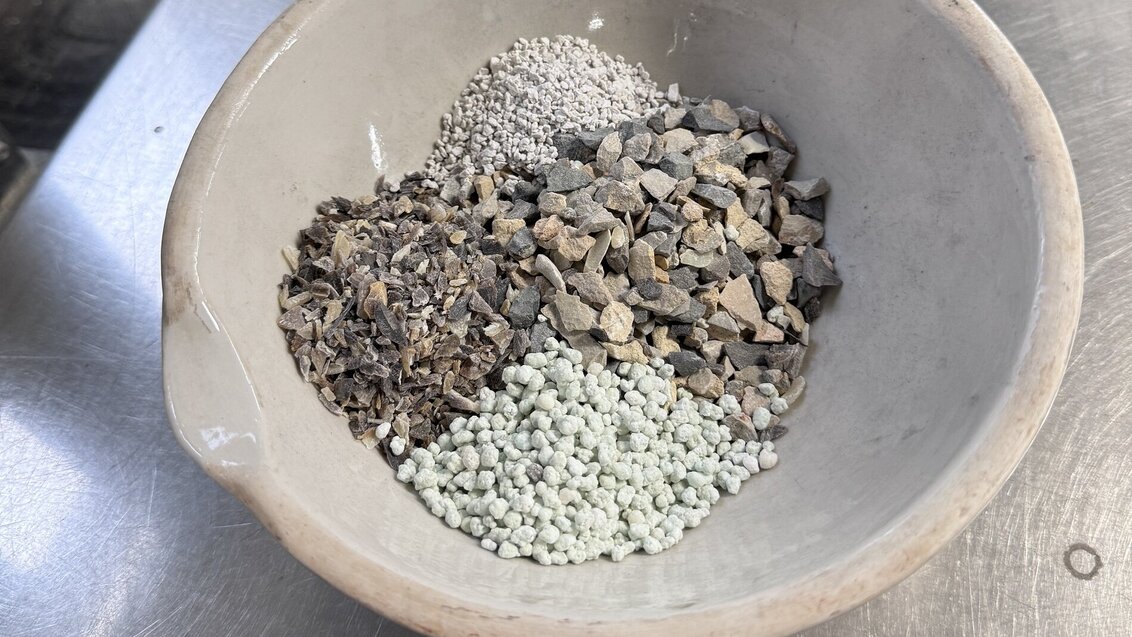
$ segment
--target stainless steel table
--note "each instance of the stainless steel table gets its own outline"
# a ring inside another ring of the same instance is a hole
[[[164,209],[182,154],[204,109],[245,48],[285,5],[286,0],[234,3],[218,0],[164,0],[65,141],[36,187],[0,237],[0,635],[410,635],[340,594],[292,559],[240,504],[220,489],[178,448],[165,423],[160,374],[159,246]],[[811,631],[810,635],[1132,635],[1132,394],[1126,387],[1132,368],[1132,235],[1132,4],[1125,0],[987,0],[986,8],[1020,50],[1048,94],[1067,138],[1079,179],[1086,227],[1086,291],[1081,327],[1061,395],[1036,443],[1002,493],[966,532],[908,581],[851,613]]]

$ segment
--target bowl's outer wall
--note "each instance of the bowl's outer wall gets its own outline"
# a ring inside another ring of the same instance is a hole
[[[811,622],[844,607],[843,599],[806,600],[789,608],[786,623],[760,602],[797,587],[884,539],[942,483],[951,481],[994,429],[1032,343],[1043,255],[1043,214],[1035,179],[1033,150],[988,65],[932,7],[915,3],[677,2],[531,2],[514,0],[473,3],[332,1],[292,9],[246,59],[202,125],[175,191],[165,245],[167,394],[180,436],[211,472],[244,497],[293,551],[334,583],[396,618],[428,631],[470,633],[509,615],[493,632],[554,628],[582,632],[610,627],[606,622],[671,619],[673,626],[726,634],[753,619],[769,630]],[[678,80],[685,95],[711,95],[773,113],[802,149],[793,174],[830,180],[827,242],[845,282],[813,329],[806,399],[787,415],[781,465],[717,504],[710,519],[661,556],[556,568],[497,558],[429,514],[373,453],[352,441],[343,423],[326,412],[297,374],[278,328],[277,286],[286,266],[279,253],[311,219],[315,204],[333,194],[355,196],[371,191],[376,173],[419,167],[436,135],[438,120],[479,65],[518,38],[558,33],[585,34],[603,50],[642,62],[661,85]],[[1002,480],[1029,438],[987,472],[986,481]],[[734,610],[742,599],[747,609],[698,624],[697,614],[720,604]],[[967,23],[984,18],[961,2]],[[965,521],[974,513],[967,503],[953,513]],[[1051,390],[1036,397],[1039,412],[1047,408]],[[928,556],[913,551],[901,560],[918,563]],[[854,599],[879,592],[871,583]]]

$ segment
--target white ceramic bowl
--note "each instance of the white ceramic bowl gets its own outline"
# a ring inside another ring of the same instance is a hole
[[[267,30],[230,77],[196,132],[170,202],[163,250],[165,382],[170,418],[182,443],[207,472],[242,499],[295,556],[346,593],[407,626],[443,635],[693,635],[782,634],[815,624],[866,600],[904,578],[958,532],[990,499],[1022,456],[1049,408],[1064,369],[1080,306],[1083,235],[1074,178],[1055,120],[1032,76],[988,18],[969,0],[830,2],[707,0],[645,2],[490,0],[483,2],[329,0],[300,2]],[[476,68],[517,38],[558,33],[586,34],[601,48],[644,63],[661,83],[679,81],[686,94],[710,94],[774,113],[803,149],[798,174],[826,176],[831,183],[827,240],[846,283],[814,328],[806,399],[786,417],[780,467],[749,482],[739,496],[726,498],[677,547],[660,555],[550,568],[525,560],[501,560],[430,515],[376,454],[356,443],[299,377],[276,324],[276,286],[286,268],[279,252],[313,216],[315,204],[333,193],[353,196],[369,192],[379,171],[420,167],[441,117]]]

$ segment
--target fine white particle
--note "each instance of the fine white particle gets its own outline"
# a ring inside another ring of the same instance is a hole
[[[557,150],[552,141],[554,134],[608,127],[639,116],[657,107],[656,85],[640,65],[630,65],[619,58],[613,59],[583,38],[561,34],[553,38],[521,39],[508,51],[491,59],[488,66],[480,69],[463,91],[450,112],[443,117],[441,135],[425,166],[425,175],[442,184],[458,174],[490,174],[507,166],[531,171],[557,159]]]
[[[448,524],[480,539],[481,546],[505,558],[528,556],[542,564],[576,563],[608,555],[617,562],[634,552],[657,553],[677,544],[687,528],[697,527],[723,492],[736,494],[745,479],[778,463],[772,442],[734,440],[723,419],[738,408],[733,397],[725,396],[715,403],[699,400],[658,372],[666,365],[621,364],[609,369],[583,369],[580,353],[549,338],[544,352],[528,354],[523,364],[510,367],[503,374],[512,380],[507,390],[480,392],[481,413],[453,421],[450,435],[425,448],[416,448],[398,469],[397,479],[413,486],[430,510]],[[624,399],[629,393],[643,398],[632,404]],[[571,394],[568,387],[585,388]]]

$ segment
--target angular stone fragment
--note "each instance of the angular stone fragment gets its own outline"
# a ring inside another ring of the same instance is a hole
[[[800,246],[819,241],[824,236],[824,229],[821,223],[807,216],[795,214],[789,214],[782,219],[778,234],[778,240],[782,243],[787,245]]]
[[[738,116],[740,124],[739,127],[744,131],[761,130],[761,122],[760,113],[746,106],[739,106],[734,109]]]
[[[685,245],[694,250],[701,252],[713,251],[723,243],[723,238],[713,227],[708,224],[706,220],[701,220],[690,224],[683,232],[683,241]]]
[[[693,133],[686,129],[678,128],[669,131],[660,136],[661,143],[664,149],[667,154],[683,154],[696,147],[697,143]]]
[[[723,380],[709,369],[704,368],[687,378],[687,387],[693,394],[710,399],[716,399],[722,396],[724,387]]]
[[[510,219],[528,219],[538,216],[539,212],[537,206],[529,201],[521,200],[515,200],[511,209],[504,213],[502,217]]]
[[[660,283],[654,279],[646,279],[639,282],[636,288],[637,293],[644,299],[651,300],[659,299],[663,290]]]
[[[678,226],[684,223],[682,218],[679,218],[679,210],[672,204],[665,202],[659,202],[654,207],[648,219],[646,227],[647,232],[673,232]]]
[[[802,394],[806,385],[806,379],[802,376],[796,376],[791,382],[788,388],[784,391],[780,391],[781,396],[788,404],[793,405]]]
[[[584,332],[572,332],[565,335],[565,339],[569,343],[570,347],[579,351],[582,355],[581,365],[587,366],[591,363],[595,362],[603,366],[606,365],[608,357],[606,350],[600,343],[589,334]]]
[[[492,222],[492,233],[502,245],[509,242],[516,232],[525,227],[525,221],[521,219],[494,218]]]
[[[683,336],[685,346],[695,349],[699,349],[703,344],[707,342],[709,337],[705,329],[698,327],[692,327],[690,331]]]
[[[745,441],[757,440],[759,434],[754,427],[750,416],[743,412],[739,412],[725,417],[722,424],[726,425],[733,439]]]
[[[543,216],[559,215],[563,214],[567,206],[567,199],[565,195],[554,192],[544,191],[538,197],[538,210]]]
[[[574,228],[566,228],[559,236],[560,239],[557,248],[557,252],[564,258],[570,262],[576,262],[583,259],[596,242],[593,236],[578,233]]]
[[[686,125],[702,130],[718,132],[729,132],[739,127],[739,118],[736,112],[726,103],[720,100],[712,99],[690,108],[684,119]]]
[[[670,353],[665,360],[672,365],[677,375],[681,377],[687,377],[692,375],[702,369],[706,368],[707,364],[703,357],[693,352],[686,350],[681,350]]]
[[[765,363],[765,355],[770,348],[765,345],[740,341],[724,343],[724,353],[731,362],[734,367],[738,369],[745,369]]]
[[[449,204],[454,205],[458,203],[460,199],[460,193],[461,185],[459,179],[451,178],[444,183],[439,193],[440,199]]]
[[[513,328],[524,329],[530,327],[536,321],[541,302],[539,291],[535,286],[530,286],[519,291],[512,300],[507,314]]]
[[[729,312],[739,323],[748,328],[756,329],[765,322],[759,305],[755,298],[749,279],[746,276],[730,280],[719,295],[719,304]]]
[[[771,179],[772,183],[776,179],[781,178],[788,169],[795,156],[793,153],[781,148],[771,148],[768,154],[766,165],[774,179]]]
[[[759,380],[760,375],[764,368],[756,365],[745,367],[736,372],[734,379],[749,385],[756,385],[762,381]],[[759,347],[769,348],[764,345]]]
[[[768,261],[761,262],[759,269],[759,273],[768,296],[780,305],[785,304],[793,283],[793,274],[789,267],[779,261]]]
[[[525,227],[516,232],[507,245],[508,252],[512,255],[519,259],[530,257],[535,254],[537,247],[535,239],[530,229]]]
[[[572,272],[566,278],[566,283],[573,288],[579,297],[589,305],[599,308],[604,307],[613,302],[613,298],[605,284],[601,272]]]
[[[774,119],[773,117],[766,113],[762,113],[761,118],[762,128],[770,135],[776,139],[784,148],[792,154],[797,154],[797,148],[793,141],[789,138]]]
[[[616,126],[616,130],[620,135],[623,142],[635,135],[640,134],[648,134],[650,131],[646,125],[635,119],[631,119],[622,122]]]
[[[714,250],[704,251],[699,251],[687,249],[680,254],[680,264],[699,269],[706,267],[712,263],[716,253]]]
[[[640,340],[633,340],[626,344],[602,343],[603,347],[613,359],[625,362],[634,362],[642,364],[648,364],[649,358],[645,353]]]
[[[616,300],[620,298],[630,290],[630,283],[626,274],[620,273],[608,273],[604,276],[603,283],[609,292],[612,298]]]
[[[659,136],[665,132],[663,125],[659,122],[659,117],[650,121],[656,122],[656,125],[649,125],[650,130],[651,144],[649,152],[644,161],[655,165],[664,152],[664,149]]]
[[[636,182],[644,172],[637,162],[628,157],[623,157],[613,165],[609,174],[609,178],[634,186]]]
[[[724,209],[739,198],[734,191],[720,186],[702,183],[698,183],[692,189],[692,194],[705,201],[717,208]]]
[[[679,213],[685,224],[697,222],[703,219],[706,208],[691,200],[686,198],[681,202],[681,206],[679,209]]]
[[[531,351],[538,352],[544,351],[544,344],[547,338],[555,336],[554,329],[548,323],[536,321],[530,329],[530,333]]]
[[[628,342],[633,334],[633,313],[628,306],[616,301],[607,305],[601,312],[599,319],[599,326],[609,341],[620,344]]]
[[[702,318],[706,312],[706,305],[700,301],[694,298],[690,298],[687,310],[669,316],[668,319],[674,323],[685,323],[690,324],[698,322]]]
[[[594,151],[588,147],[577,135],[565,133],[560,133],[553,136],[552,141],[557,151],[557,158],[562,159],[576,160],[583,163],[591,161],[594,156]]]
[[[594,180],[583,168],[581,164],[567,159],[560,159],[546,168],[545,175],[548,190],[552,192],[566,192],[576,190],[584,187]]]
[[[790,383],[790,379],[788,375],[780,369],[774,368],[762,370],[758,383],[769,383],[774,385],[775,389],[781,393],[787,390]],[[765,348],[769,351],[769,345]]]
[[[708,160],[694,164],[694,174],[700,182],[722,187],[729,185],[740,187],[746,184],[747,178],[740,169],[716,160]]]
[[[544,189],[541,186],[525,180],[521,180],[514,185],[512,200],[526,200],[530,201]]]
[[[754,265],[740,247],[734,242],[727,243],[727,252],[726,256],[728,260],[729,272],[732,277],[743,277],[755,274],[755,269]]]
[[[577,135],[578,140],[584,144],[588,149],[595,151],[599,149],[600,145],[606,138],[610,134],[616,132],[611,128],[605,127],[591,131],[580,131]]]
[[[610,211],[603,208],[586,217],[577,227],[578,231],[583,234],[592,235],[604,231],[610,230],[618,224],[618,221]]]
[[[801,277],[808,284],[815,287],[838,286],[842,284],[842,280],[833,271],[822,257],[816,248],[811,245],[802,253],[801,262]]]
[[[757,188],[748,188],[744,192],[741,199],[741,203],[748,216],[756,220],[763,226],[768,226],[771,220],[770,216],[771,210],[771,197],[769,191]],[[752,178],[748,180],[748,185],[753,180],[758,178]]]
[[[719,364],[721,359],[722,353],[723,342],[716,340],[709,340],[701,346],[700,350],[708,364],[709,369],[718,375],[721,369]]]
[[[605,263],[607,267],[611,270],[618,273],[625,273],[628,261],[628,248],[624,243],[618,248],[614,248],[611,241],[611,248],[606,252]]]
[[[698,276],[697,272],[691,268],[687,267],[681,267],[669,271],[670,283],[682,289],[690,290],[699,285]]]
[[[675,128],[680,125],[687,112],[685,108],[679,107],[670,107],[663,110],[663,123],[666,130],[670,130]]]
[[[694,176],[679,181],[670,197],[672,199],[677,200],[690,194],[697,182]]]
[[[782,343],[785,339],[785,335],[783,331],[769,321],[763,320],[755,329],[754,341],[757,343]]]
[[[802,308],[804,319],[808,322],[812,322],[820,317],[822,309],[820,297],[813,297]]]
[[[654,198],[658,201],[662,201],[674,190],[678,180],[660,170],[655,168],[647,171],[640,177],[639,182],[640,186]]]
[[[645,133],[640,133],[632,136],[623,142],[622,152],[622,156],[626,157],[638,162],[643,162],[648,155],[651,148],[652,138],[651,134]]]
[[[645,206],[640,188],[617,181],[611,181],[600,188],[595,195],[595,200],[610,210],[622,212],[635,213],[643,211]]]
[[[629,249],[628,275],[633,282],[638,283],[655,278],[655,256],[653,247],[646,242],[642,241],[635,241]]]
[[[795,199],[804,201],[813,199],[821,196],[829,192],[830,188],[828,182],[823,178],[810,179],[812,180],[794,180],[785,182],[783,186],[783,191],[788,195]]]
[[[725,311],[718,311],[707,319],[707,330],[710,337],[720,341],[736,341],[739,337],[740,329],[736,321],[730,314]]]
[[[789,201],[784,195],[779,195],[773,198],[773,205],[775,216],[780,219],[781,219],[791,214]]]
[[[660,160],[658,165],[658,169],[678,181],[692,177],[694,173],[694,166],[692,160],[685,155],[677,153],[671,152],[664,155]]]
[[[764,134],[760,132],[752,132],[745,135],[738,140],[739,145],[747,155],[767,153],[770,149]]]
[[[594,327],[595,322],[594,311],[576,296],[558,293],[553,303],[564,330],[568,332],[577,331],[587,331]]]
[[[558,247],[558,239],[565,226],[561,218],[556,215],[544,217],[536,221],[531,231],[535,238],[541,246],[547,249],[552,249]]]
[[[796,292],[794,302],[797,306],[803,308],[810,300],[819,296],[821,292],[821,288],[816,286],[811,285],[803,279],[795,279],[794,287]],[[756,288],[756,295],[759,293]]]
[[[805,320],[801,311],[797,307],[790,303],[786,303],[782,305],[784,315],[789,321],[789,327],[796,333],[800,333],[805,326]]]
[[[715,159],[725,165],[729,165],[741,170],[745,167],[747,156],[742,147],[736,141],[723,145]]]
[[[771,346],[766,355],[767,365],[772,368],[781,370],[793,378],[800,375],[802,364],[807,348],[799,344],[781,344]]]
[[[729,278],[730,262],[727,256],[718,252],[714,252],[712,260],[705,266],[701,268],[701,278],[706,282],[716,282],[723,281]]]
[[[710,315],[720,311],[718,302],[719,296],[719,289],[715,287],[710,287],[694,297],[706,306],[706,310],[705,315]]]
[[[649,338],[654,348],[658,349],[661,357],[665,358],[672,353],[680,350],[679,344],[669,336],[669,327],[666,325],[657,325],[649,335]]]
[[[669,284],[659,284],[662,290],[660,295],[656,300],[644,299],[636,305],[640,308],[661,316],[680,314],[688,309],[692,300],[688,292],[677,288]]]
[[[485,201],[494,191],[494,183],[491,177],[487,175],[475,175],[471,180],[479,201]]]
[[[815,198],[807,201],[795,201],[792,207],[792,211],[820,221],[824,221],[825,213],[823,201],[819,198]]]
[[[615,132],[611,132],[601,141],[596,153],[596,168],[604,174],[608,174],[616,162],[620,158],[622,151],[622,142],[619,134]]]

